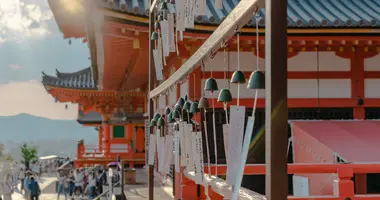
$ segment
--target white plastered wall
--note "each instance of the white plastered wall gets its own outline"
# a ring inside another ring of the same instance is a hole
[[[365,97],[368,98],[380,98],[380,79],[366,79],[364,80],[365,90]],[[368,72],[371,72],[380,71],[380,55],[376,55],[376,56],[370,58],[364,59],[364,70]]]
[[[288,79],[288,98],[351,98],[351,82],[349,78],[345,79]],[[350,60],[336,56],[334,52],[319,52],[318,56],[316,52],[300,52],[299,54],[289,59],[288,60],[288,71],[306,72],[309,71],[350,71]],[[216,54],[213,60],[206,63],[206,71],[224,71],[227,67],[227,63],[225,61],[223,52]],[[248,72],[255,70],[256,58],[253,53],[248,52],[240,53],[241,65],[240,70]],[[246,84],[240,85],[240,98],[254,98],[254,91],[247,89]],[[237,54],[234,52],[230,52],[230,62],[229,71],[234,71],[237,67]],[[229,84],[229,85],[233,98],[237,97],[237,84]],[[226,81],[222,79],[216,79],[220,90],[226,86]],[[265,63],[264,59],[260,58],[259,70],[265,71]],[[264,98],[266,92],[262,91],[259,91],[259,98]],[[211,93],[207,92],[205,97],[211,97]],[[203,78],[201,87],[203,88],[205,81]],[[213,95],[217,99],[218,92]],[[317,61],[319,57],[319,65]]]

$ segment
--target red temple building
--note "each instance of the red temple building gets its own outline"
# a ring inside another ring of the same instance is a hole
[[[375,163],[380,161],[376,153],[380,139],[378,122],[370,120],[380,118],[380,54],[380,0],[350,0],[346,1],[332,0],[288,0],[288,101],[290,126],[288,134],[290,143],[289,156],[289,163],[315,163],[366,162]],[[81,142],[78,147],[77,165],[105,163],[120,155],[130,165],[145,163],[145,121],[148,111],[148,68],[149,42],[148,13],[150,5],[147,0],[125,0],[64,1],[48,0],[58,25],[65,39],[75,39],[80,38],[87,43],[90,50],[91,66],[78,72],[70,73],[57,72],[56,76],[43,75],[43,83],[49,93],[61,102],[79,103],[78,122],[84,125],[97,127],[99,142],[95,147],[89,147]],[[226,81],[236,69],[237,57],[237,38],[233,37],[227,44],[228,48],[222,50],[209,62],[190,73],[185,81],[180,82],[164,95],[158,96],[155,101],[154,110],[163,114],[166,107],[173,108],[178,98],[186,96],[191,100],[198,100],[204,94],[203,87],[206,79],[212,76],[216,80],[220,88],[229,87],[233,97],[231,104],[236,104],[237,86]],[[178,43],[179,55],[171,52],[163,69],[164,79],[168,78],[186,62],[239,2],[235,0],[223,0],[223,9],[216,9],[213,1],[207,0],[207,14],[195,16],[195,28],[185,30],[183,40]],[[260,10],[241,31],[240,42],[240,70],[248,77],[256,68],[256,58],[260,60],[259,70],[264,71],[265,44],[264,35],[265,10]],[[309,187],[306,192],[309,196],[334,194],[336,175],[325,175],[296,172],[295,178],[289,175],[289,194],[293,194],[300,180],[306,180]],[[265,103],[264,92],[260,92],[256,114],[253,145],[249,152],[248,163],[255,164],[265,163],[263,128],[265,123],[264,110]],[[361,173],[354,176],[355,194],[380,193],[375,182],[380,180],[378,175],[368,175]],[[193,180],[185,180],[185,187],[180,187],[179,179],[175,179],[175,193],[178,200],[178,194],[183,193],[183,199],[203,199],[203,195],[197,196],[197,188]],[[252,173],[244,176],[242,187],[264,194],[265,191],[264,176]],[[223,143],[222,124],[226,123],[222,103],[216,103],[216,127],[218,135],[218,142]],[[240,104],[247,107],[247,116],[251,115],[254,94],[244,86],[240,92]],[[226,162],[223,144],[218,147],[218,163],[222,164]],[[256,52],[256,19],[259,25],[259,56]],[[194,119],[201,123],[204,117],[199,115]],[[221,199],[217,194],[211,199]],[[211,99],[211,95],[207,92],[205,96]],[[210,148],[212,155],[214,148],[212,144]],[[156,81],[156,87],[163,81]],[[214,141],[210,134],[209,141]],[[169,10],[174,8],[168,4]],[[217,99],[218,92],[213,97]],[[174,176],[180,176],[177,172]]]

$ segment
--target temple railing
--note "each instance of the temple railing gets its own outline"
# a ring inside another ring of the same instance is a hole
[[[346,164],[306,163],[304,164],[288,164],[288,174],[337,174],[338,179],[336,181],[336,193],[333,195],[299,197],[293,196],[288,196],[288,199],[295,200],[308,200],[310,199],[317,200],[380,200],[380,194],[376,195],[372,194],[362,195],[354,194],[354,184],[351,178],[356,174],[380,173],[380,163],[354,163]],[[225,180],[212,176],[210,177],[206,174],[205,175],[205,179],[208,186],[211,186],[212,191],[227,199],[231,198],[232,194],[232,186],[227,184]],[[265,164],[246,164],[244,171],[244,175],[265,175]],[[239,199],[250,199],[257,200],[266,199],[265,196],[241,187],[239,191]],[[218,175],[226,175],[227,169],[227,165],[218,165]],[[194,172],[184,172],[185,177],[194,182],[195,178]],[[211,174],[215,174],[215,166],[211,166]],[[208,166],[204,166],[204,171],[208,174]]]

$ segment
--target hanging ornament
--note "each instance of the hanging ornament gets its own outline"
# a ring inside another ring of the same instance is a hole
[[[158,33],[155,31],[153,31],[151,36],[151,40],[155,41],[158,40]]]
[[[166,108],[165,111],[165,115],[169,115],[171,112],[170,108]]]
[[[265,76],[263,72],[257,70],[253,72],[252,73],[250,76],[249,81],[247,85],[247,88],[250,89],[265,89]]]
[[[180,97],[177,103],[179,105],[182,107],[183,107],[185,103],[185,99],[181,97],[181,99]],[[186,97],[185,96],[185,98],[186,98]]]
[[[175,103],[174,110],[181,111],[182,107],[182,106],[177,103],[176,105]]]
[[[164,19],[164,17],[161,13],[158,17],[158,21],[163,21]]]
[[[180,116],[181,118],[179,110],[175,110],[172,112],[172,116],[177,122],[178,120],[179,122]]]
[[[175,0],[170,0],[170,2],[169,0],[170,4],[175,4]]]
[[[170,112],[167,117],[167,121],[168,123],[172,123],[176,121],[174,120],[172,112]]]
[[[222,89],[219,94],[218,98],[218,102],[222,102],[222,103],[226,104],[232,101],[232,97],[231,93],[229,89]]]
[[[189,101],[186,101],[184,104],[182,109],[186,111],[189,111],[191,106],[191,105]]]
[[[162,116],[158,119],[157,124],[157,126],[162,127],[165,125],[165,121]]]
[[[155,113],[153,119],[155,122],[159,122],[158,121],[161,116],[159,113]]]
[[[246,80],[243,72],[239,70],[238,70],[234,72],[231,79],[231,83],[235,83],[242,84],[246,83]]]
[[[167,11],[168,10],[167,3],[164,1],[163,1],[160,6],[160,10],[163,11]]]
[[[68,109],[68,105],[66,103],[65,108],[67,111]]]
[[[198,107],[199,107],[198,102],[194,102],[191,104],[190,111],[188,111],[192,114],[195,114],[201,111],[200,110]]]
[[[153,119],[150,121],[150,127],[153,127],[157,125],[156,121]]]
[[[199,101],[198,107],[199,109],[203,109],[207,110],[210,106],[209,107],[209,102],[207,98],[205,97],[201,97],[201,99]]]
[[[218,85],[215,79],[211,77],[208,80],[207,78],[204,89],[206,91],[214,92],[212,91],[217,91],[218,89]]]
[[[72,44],[71,39],[69,39],[68,44],[71,45]]]
[[[160,30],[160,23],[159,22],[155,22],[155,28],[156,30]]]
[[[249,89],[255,89],[255,94],[253,107],[252,116],[248,118],[246,125],[243,143],[241,154],[240,161],[238,165],[236,173],[235,186],[233,190],[232,200],[237,200],[239,191],[244,173],[244,167],[246,163],[249,148],[254,127],[255,123],[255,115],[258,97],[258,89],[265,89],[265,76],[263,72],[259,71],[259,38],[258,19],[259,18],[255,17],[256,21],[256,69],[251,75],[247,87]]]

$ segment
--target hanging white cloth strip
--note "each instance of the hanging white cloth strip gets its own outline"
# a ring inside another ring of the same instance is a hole
[[[225,154],[227,166],[228,166],[229,161],[228,158],[228,136],[229,128],[229,124],[223,124],[223,132],[224,146]]]
[[[233,193],[232,200],[237,200],[238,198],[238,192],[240,188],[244,173],[244,170],[247,158],[248,152],[255,123],[255,115],[257,103],[258,95],[258,89],[256,89],[255,92],[254,102],[252,116],[248,118],[245,135],[244,138],[244,144],[243,144],[241,156],[240,161],[236,175],[236,181],[233,189]],[[256,17],[256,69],[259,70],[259,39],[259,33],[258,20]],[[288,142],[288,146],[289,148],[289,144]]]
[[[150,134],[149,143],[149,149],[148,156],[149,154],[148,164],[150,165],[154,165],[155,160],[156,148],[156,134]]]
[[[153,52],[153,56],[155,67],[156,76],[157,80],[163,80],[163,75],[162,68],[163,70],[162,62],[162,58],[161,51],[158,49],[154,49]]]
[[[179,122],[179,130],[180,144],[181,160],[181,166],[186,166],[186,149],[185,132],[186,134],[185,129],[186,123],[184,122]]]
[[[195,178],[194,180],[196,184],[202,184],[201,178],[200,167],[200,158],[198,153],[199,149],[198,145],[199,145],[198,141],[197,132],[192,132],[192,156],[193,154],[192,160],[194,164],[194,168]]]
[[[178,174],[180,171],[180,159],[179,155],[180,147],[180,140],[179,131],[175,131],[174,135],[175,139],[175,145],[174,149],[175,148],[174,152],[175,156],[174,157],[175,166],[175,170]]]
[[[216,137],[216,126],[214,105],[213,106],[213,112],[212,116],[213,124],[213,136],[214,144],[215,160],[215,176],[217,176],[218,158],[217,146]],[[214,101],[213,98],[212,101]]]
[[[223,5],[222,0],[215,0],[215,8],[220,9],[224,8],[223,7]]]
[[[169,134],[167,135],[165,135],[164,154],[164,162],[162,168],[160,172],[164,174],[169,174],[170,172],[170,167],[173,157],[173,135]]]
[[[164,57],[168,57],[169,55],[169,22],[166,20],[162,20],[164,21],[160,21],[160,23],[162,38],[163,55]]]
[[[230,106],[230,123],[229,127],[230,129],[228,135],[228,160],[229,158],[227,165],[227,184],[231,185],[235,184],[236,178],[236,172],[238,169],[238,163],[240,163],[240,156],[242,147],[244,130],[245,112],[245,107],[243,106]]]
[[[202,132],[197,132],[196,135],[198,144],[197,147],[197,154],[199,162],[199,166],[200,172],[199,171],[200,179],[201,183],[199,184],[203,184],[204,182],[204,158],[203,147],[202,136]]]
[[[161,171],[164,165],[165,161],[164,152],[165,154],[165,138],[160,136],[161,134],[161,130],[157,129],[156,136],[157,134],[157,144],[158,160],[158,171]]]
[[[185,4],[185,28],[194,28],[195,11],[195,0],[184,0]]]
[[[202,16],[206,15],[206,0],[196,0],[196,10],[195,15],[198,16]]]
[[[174,29],[174,14],[169,14],[167,15],[168,21],[168,40],[169,52],[176,52],[175,40]]]
[[[186,145],[186,149],[187,157],[186,155],[187,161],[187,165],[186,165],[188,173],[190,171],[194,171],[193,153],[192,146],[193,148],[192,143],[193,142],[192,139],[193,137],[192,126],[191,124],[187,124],[187,130],[186,134],[185,139],[187,143]]]
[[[208,171],[208,175],[211,176],[211,164],[210,160],[209,145],[208,139],[207,124],[206,119],[204,122],[205,139],[206,145],[207,157]],[[206,113],[205,115],[205,120],[206,118]]]
[[[176,0],[176,30],[180,32],[185,31],[185,1],[187,0]]]

